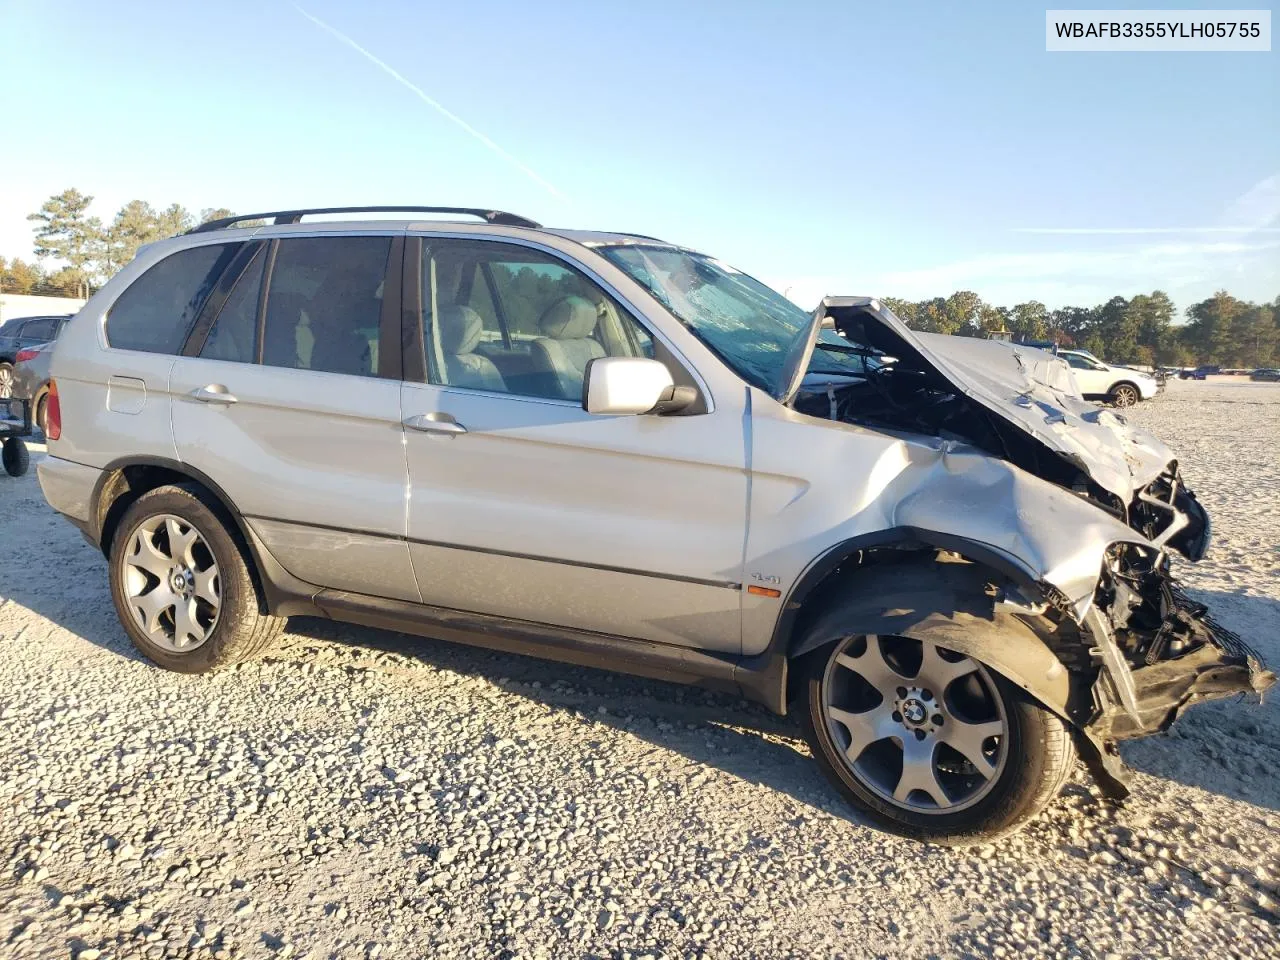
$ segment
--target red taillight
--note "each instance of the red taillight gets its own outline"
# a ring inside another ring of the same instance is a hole
[[[46,408],[45,415],[46,419],[45,434],[47,440],[59,440],[61,431],[61,421],[60,404],[56,381],[50,379],[49,390],[46,400]]]
[[[16,355],[15,362],[21,362],[28,361],[38,356],[39,351],[32,349],[22,349]]]

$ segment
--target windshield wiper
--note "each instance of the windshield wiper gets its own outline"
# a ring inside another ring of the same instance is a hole
[[[815,341],[815,347],[837,353],[847,354],[874,359],[878,359],[883,355],[871,348],[855,346],[851,344],[839,344],[821,341]]]

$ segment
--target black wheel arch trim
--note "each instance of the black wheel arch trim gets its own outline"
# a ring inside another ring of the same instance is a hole
[[[990,544],[954,535],[912,526],[898,526],[858,536],[838,543],[810,562],[787,594],[768,649],[774,651],[788,652],[797,616],[804,601],[834,570],[851,557],[864,550],[885,547],[932,547],[953,552],[993,569],[1019,586],[1035,588],[1039,582],[1035,572],[1008,553]]]
[[[761,703],[780,715],[787,714],[789,687],[789,661],[796,655],[792,640],[804,602],[821,583],[843,563],[863,550],[885,547],[930,547],[950,551],[990,568],[1003,575],[1020,587],[1037,588],[1038,580],[1034,572],[1008,553],[993,545],[945,533],[912,526],[898,526],[862,535],[839,542],[811,561],[792,586],[785,597],[768,646],[759,654],[743,657],[736,672],[745,696]]]
[[[126,482],[123,490],[114,494],[109,504],[102,503],[109,484],[115,484],[127,468],[138,467],[164,469],[203,486],[232,519],[241,538],[249,551],[253,567],[250,573],[261,593],[267,612],[281,616],[306,615],[325,616],[311,601],[321,588],[294,577],[276,559],[246,521],[224,490],[203,471],[177,460],[153,456],[131,456],[117,459],[102,467],[91,497],[89,522],[80,529],[108,557],[110,545],[103,537],[103,528],[109,514],[129,487]]]

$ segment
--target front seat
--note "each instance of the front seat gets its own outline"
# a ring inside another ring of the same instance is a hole
[[[570,295],[553,302],[540,317],[539,328],[543,336],[531,342],[531,356],[538,383],[544,385],[547,396],[576,400],[581,398],[586,366],[590,360],[607,356],[604,348],[592,335],[598,320],[597,307],[581,296]]]
[[[458,305],[444,305],[440,307],[439,340],[448,385],[506,393],[506,385],[496,365],[488,358],[473,352],[481,339],[483,324],[480,315],[469,307]]]

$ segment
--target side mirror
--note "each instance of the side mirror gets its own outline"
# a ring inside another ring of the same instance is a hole
[[[585,370],[582,405],[588,413],[596,415],[626,415],[675,413],[696,401],[697,393],[692,387],[675,385],[668,369],[660,361],[636,357],[607,357],[590,360]]]

